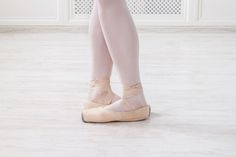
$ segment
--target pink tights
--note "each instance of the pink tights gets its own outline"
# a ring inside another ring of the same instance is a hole
[[[110,78],[112,70],[113,62],[119,74],[123,87],[128,87],[138,83],[140,83],[139,62],[139,44],[137,32],[133,20],[129,11],[125,0],[94,0],[94,5],[90,20],[89,33],[91,43],[92,59],[92,80],[97,80],[105,78]],[[135,105],[131,105],[130,109],[138,108],[142,104],[146,104],[143,92],[142,92],[130,99],[135,99],[130,104],[136,104],[136,108]],[[115,110],[122,110],[120,106],[121,106],[122,101],[115,104]],[[125,110],[129,110],[127,106]]]

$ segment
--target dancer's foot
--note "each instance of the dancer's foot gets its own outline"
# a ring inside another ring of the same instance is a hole
[[[143,94],[143,90],[141,84],[139,83],[132,86],[126,87],[124,89],[124,93],[122,98],[108,106],[103,106],[91,109],[83,112],[82,115],[83,121],[88,122],[101,122],[122,121],[135,121],[147,119],[150,115],[150,106],[148,105],[147,104]]]
[[[108,79],[103,79],[99,80],[92,80],[90,83],[90,88],[88,96],[88,100],[84,105],[84,109],[90,109],[96,107],[107,105],[111,104],[120,99],[120,97],[113,92],[110,85],[110,80]]]

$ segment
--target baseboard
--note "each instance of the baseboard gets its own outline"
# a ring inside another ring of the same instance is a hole
[[[148,33],[217,33],[236,33],[236,26],[152,26],[138,25],[137,28],[139,32]],[[44,26],[36,25],[32,25],[28,26],[22,25],[13,25],[9,26],[5,25],[0,25],[0,33],[10,33],[8,32],[17,33],[40,33],[44,32],[55,33],[62,32],[73,33],[78,32],[83,33],[87,33],[88,31],[88,26],[84,25],[80,25],[74,26],[76,25],[70,26],[48,26],[42,25]]]
[[[88,30],[88,27],[84,25],[80,26],[66,26],[48,25],[49,26],[45,25],[11,25],[10,26],[4,25],[0,26],[0,33],[11,33],[9,32],[16,33],[39,33],[48,32],[52,33],[65,32],[71,33],[78,32],[85,32],[85,34]]]

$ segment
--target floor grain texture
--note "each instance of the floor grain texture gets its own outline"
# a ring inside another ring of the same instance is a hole
[[[192,157],[236,157],[236,33],[140,33],[140,59],[142,79],[147,99],[152,108],[152,114],[150,119],[146,121],[127,123],[88,124],[81,121],[82,104],[87,95],[89,72],[89,41],[86,33],[59,32],[47,33],[19,33],[8,32],[0,34],[0,157],[76,157],[80,156],[97,157],[101,156],[128,157],[181,157],[185,156]],[[112,80],[113,89],[120,94],[121,88],[117,74],[114,69]]]

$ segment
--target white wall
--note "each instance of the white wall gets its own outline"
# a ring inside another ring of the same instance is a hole
[[[87,16],[81,17],[73,15],[73,0],[0,0],[0,25],[70,25],[87,24],[88,18]],[[142,17],[142,16],[135,17],[135,21],[139,24],[150,25],[194,25],[192,26],[201,25],[223,25],[236,26],[236,0],[182,0],[183,4],[182,8],[183,7],[181,15],[175,16],[146,16]]]
[[[223,24],[231,25],[235,25],[236,23],[236,0],[199,0],[199,11],[198,22],[201,24],[218,24],[225,25]]]
[[[68,18],[66,17],[68,9],[68,0],[0,0],[0,25],[58,25],[65,24],[68,22]]]

